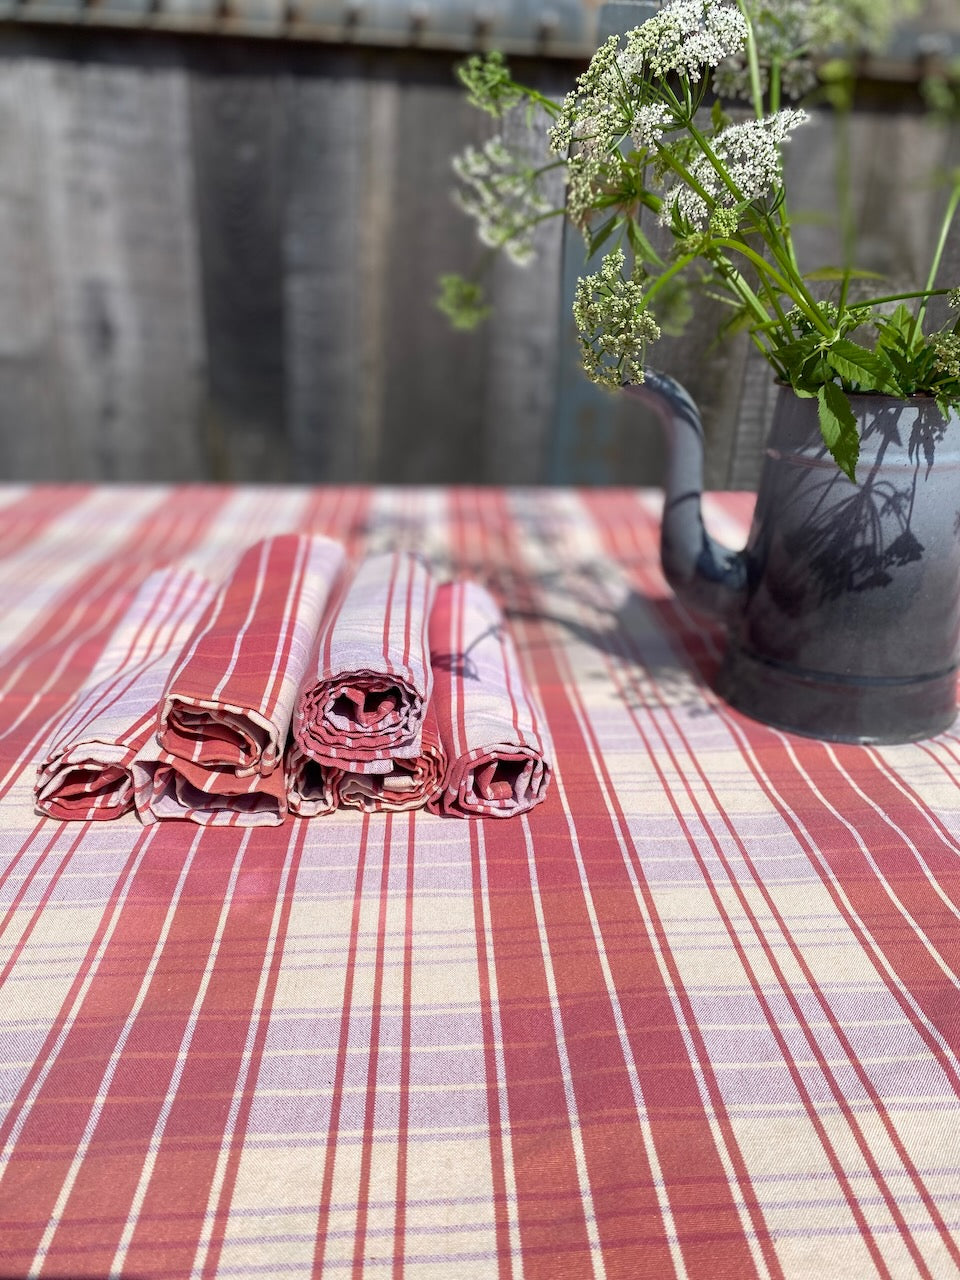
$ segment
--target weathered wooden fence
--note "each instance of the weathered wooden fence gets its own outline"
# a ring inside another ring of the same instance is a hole
[[[436,277],[443,270],[471,270],[480,252],[471,226],[449,200],[449,156],[488,127],[464,102],[451,74],[457,55],[436,51],[10,24],[0,26],[0,474],[4,479],[265,480],[439,482],[654,481],[659,452],[635,408],[593,398],[569,363],[561,308],[563,235],[556,220],[541,229],[539,264],[527,271],[497,263],[491,279],[496,319],[475,335],[454,334],[433,305]],[[856,200],[864,228],[860,264],[908,281],[921,277],[942,193],[928,182],[936,166],[960,165],[957,134],[928,128],[919,112],[859,111],[852,126]],[[685,337],[665,340],[656,360],[687,383],[703,402],[709,429],[708,482],[715,485],[750,485],[755,476],[770,381],[741,343],[710,351],[711,316],[703,310]],[[790,180],[811,211],[830,205],[832,124],[825,116],[790,144]],[[527,80],[560,94],[579,68],[572,59],[528,57],[515,65]],[[801,230],[802,248],[829,253],[831,228],[812,218]]]

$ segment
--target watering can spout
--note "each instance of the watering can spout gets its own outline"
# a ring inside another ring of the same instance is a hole
[[[690,394],[670,376],[648,368],[643,383],[625,385],[626,390],[653,410],[662,424],[667,444],[667,463],[664,510],[661,531],[661,562],[665,577],[679,600],[702,614],[725,620],[743,608],[747,582],[745,553],[726,548],[714,540],[704,528],[701,506],[703,479],[704,434],[700,414]]]

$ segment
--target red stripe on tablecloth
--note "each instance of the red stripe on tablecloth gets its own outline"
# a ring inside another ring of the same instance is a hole
[[[883,875],[955,974],[960,975],[960,926],[956,912],[960,899],[960,847],[926,803],[908,786],[898,789],[871,750],[842,744],[820,748],[810,750],[804,761],[808,773],[830,803],[841,810],[844,817],[855,825]],[[903,819],[904,792],[915,809],[907,831]],[[931,879],[942,891],[954,912],[935,891]],[[930,871],[930,879],[922,872],[917,853]],[[891,814],[896,812],[900,820],[894,824]]]
[[[400,560],[399,553],[394,553],[393,560],[393,571],[390,576],[389,586],[386,599],[382,636],[382,650],[384,661],[389,672],[393,672],[390,637],[394,597],[397,587],[397,568]]]
[[[36,485],[18,498],[0,508],[0,557],[12,556],[35,540],[40,539],[55,522],[88,497],[93,491],[91,485]]]
[[[115,623],[145,577],[154,569],[190,551],[202,538],[231,494],[230,489],[174,489],[169,498],[130,529],[128,555],[112,554],[106,567],[101,563],[88,570],[70,589],[56,598],[44,619],[25,642],[0,663],[0,683],[16,678],[12,689],[3,700],[11,718],[41,690],[43,695],[36,712],[23,720],[4,742],[2,759],[13,763],[0,783],[1,800],[16,780],[22,766],[40,746],[70,696],[90,674]]]
[[[243,1143],[255,1094],[287,935],[297,879],[308,829],[305,821],[295,821],[292,839],[294,844],[290,870],[278,925],[269,975],[251,1054],[250,1064],[231,1139],[224,1177],[213,1216],[209,1246],[202,1273],[204,1280],[216,1274],[226,1233],[230,1204],[236,1183]]]
[[[177,1097],[161,1138],[158,1155],[125,1263],[125,1270],[156,1265],[151,1261],[162,1254],[168,1266],[189,1266],[197,1252],[217,1163],[224,1140],[234,1088],[225,1089],[216,1109],[205,1111],[203,1070],[192,1070],[194,1050],[200,1041],[195,1035],[189,1067],[178,1084]],[[241,1104],[229,1138],[226,1166],[213,1215],[210,1244],[202,1274],[215,1275],[224,1241],[247,1127],[266,1039],[292,905],[292,894],[307,832],[304,822],[294,822],[282,847],[285,855],[293,841],[292,866],[271,958],[270,973],[261,1008],[253,1011],[262,964],[250,968],[248,982],[230,989],[230,997],[247,996],[237,1000],[236,1035],[232,1058],[226,1065],[226,1078],[239,1071],[251,1015],[258,1021]],[[364,522],[372,491],[368,488],[318,490],[313,493],[298,523],[301,533],[325,533],[350,545],[363,535]],[[210,1130],[203,1157],[192,1159],[185,1144],[193,1130],[193,1116],[200,1112]],[[271,858],[281,858],[280,837],[275,829],[256,828],[251,832],[253,849],[270,851]],[[169,1244],[169,1229],[163,1226],[178,1214],[178,1240]],[[218,1021],[214,1017],[208,1031],[218,1051]],[[275,895],[265,889],[262,901],[273,909]],[[208,1035],[207,1028],[198,1023],[198,1034]],[[211,992],[200,1016],[206,1018]]]
[[[412,679],[412,673],[410,667],[411,633],[411,628],[414,588],[416,575],[416,567],[414,563],[407,563],[407,584],[405,604],[405,619],[403,653],[403,662],[404,672],[408,679]]]
[[[289,827],[286,841],[274,829],[252,828],[242,876],[251,860],[261,858],[260,882],[251,903],[231,911],[213,975],[172,1108],[161,1135],[158,1154],[123,1269],[159,1268],[162,1274],[190,1267],[199,1246],[210,1192],[216,1172],[252,1015],[258,1021],[243,1099],[231,1135],[224,1179],[219,1193],[204,1274],[214,1273],[220,1256],[267,1031],[292,904],[292,891],[306,836],[306,826],[300,821]],[[298,523],[300,532],[321,532],[347,541],[357,536],[372,491],[320,490],[313,494]],[[254,1010],[276,900],[277,884],[291,848],[293,861],[272,954],[270,975],[260,1010]],[[216,1058],[221,1085],[213,1102],[207,1100],[207,1058]],[[231,1039],[224,1045],[220,1007],[233,1007]],[[233,942],[235,932],[247,927],[251,918],[258,922],[253,940]],[[170,1242],[168,1222],[178,1221],[177,1240]],[[202,1134],[200,1152],[192,1150],[192,1137]],[[231,979],[231,947],[239,980]],[[249,964],[250,949],[260,962]]]
[[[391,853],[392,849],[393,813],[386,813],[383,829],[383,851],[379,895],[379,908],[375,952],[366,1086],[364,1104],[363,1134],[357,1196],[357,1215],[355,1228],[352,1273],[354,1280],[362,1280],[367,1222],[369,1211],[369,1186],[374,1137],[374,1128],[380,1043],[381,1009],[383,988]]]
[[[490,1147],[495,1241],[498,1275],[502,1279],[514,1275],[510,1260],[511,1249],[507,1205],[504,1147],[504,1116],[501,1111],[494,1020],[500,1021],[499,991],[495,1015],[490,977],[491,957],[488,952],[485,920],[490,914],[489,893],[483,882],[479,830],[477,824],[470,823],[470,838],[475,937],[477,949],[478,980],[486,1082],[486,1097]]]
[[[369,814],[364,811],[359,843],[359,853],[353,900],[350,937],[345,962],[345,979],[335,1072],[332,1088],[314,1257],[312,1273],[314,1277],[322,1277],[327,1238],[340,1116],[342,1104],[352,1006],[364,881],[370,824]]]
[[[180,1044],[210,953],[234,864],[243,843],[243,833],[225,828],[197,843],[157,965],[110,1079],[97,1123],[47,1253],[46,1266],[53,1274],[67,1274],[81,1256],[88,1271],[107,1275],[177,1061]],[[232,1027],[227,1016],[217,1026],[216,1048],[201,1053],[195,1037],[187,1063],[208,1073],[210,1097],[204,1101],[203,1114],[216,1113],[219,1104],[218,1087],[233,1059]],[[243,986],[244,975],[229,936],[230,924],[241,910],[233,900],[226,932],[215,956],[211,992],[218,982]],[[188,834],[178,827],[165,827],[151,849],[151,862],[176,854],[187,844]],[[129,1010],[110,1011],[109,1031],[95,1047],[101,1077]],[[193,1116],[191,1168],[202,1167],[207,1156],[204,1125],[199,1115]],[[85,1100],[83,1121],[95,1096],[103,1090],[102,1084],[81,1095]],[[183,1274],[160,1265],[160,1252],[151,1262],[161,1274]],[[56,1099],[46,1087],[38,1102],[55,1107]],[[65,1155],[68,1165],[76,1144],[72,1137]],[[100,971],[115,957],[112,946]],[[171,1112],[167,1128],[176,1122]],[[75,1057],[68,1045],[65,1056]],[[203,1204],[193,1210],[202,1214]]]
[[[801,949],[788,932],[787,926],[732,824],[724,818],[725,825],[736,842],[740,853],[804,976],[806,982],[844,1050],[861,1085],[875,1107],[877,1114],[915,1189],[952,1256],[960,1264],[960,1252],[922,1179],[894,1127],[882,1099],[858,1060],[841,1024],[837,1020],[828,1001],[803,958]],[[768,956],[801,1029],[820,1065],[825,1078],[877,1183],[885,1202],[909,1249],[920,1274],[929,1274],[884,1177],[873,1158],[858,1121],[851,1111],[833,1074],[829,1071],[787,982],[772,956]],[[786,771],[786,754],[781,745],[783,738],[778,732],[734,714],[719,704],[718,711],[731,727],[736,726],[736,736],[749,740],[756,758],[768,761],[765,778],[748,757],[746,762],[767,794],[783,814],[785,808],[777,802],[782,788],[771,772],[770,761],[782,763],[785,767],[776,771],[782,774]],[[830,748],[808,740],[794,741],[799,755],[804,757],[804,767],[809,772],[809,760],[814,759],[821,766],[813,771],[820,776],[814,779],[825,792],[832,787],[840,787],[843,794],[836,797],[836,803],[850,813],[849,801],[854,798],[859,801],[860,810],[879,822],[878,816],[855,790],[848,780],[844,781],[829,757]],[[791,777],[794,792],[821,811],[818,821],[832,820],[829,839],[817,839],[818,847],[834,850],[838,844],[846,846],[847,853],[859,866],[855,877],[858,887],[862,885],[863,855],[856,848],[856,841],[845,825],[833,816],[816,798],[810,790],[809,782],[794,770]],[[682,644],[686,636],[682,623],[683,611],[672,599],[652,600],[653,606],[663,612],[668,629],[679,636]],[[754,931],[766,950],[767,945],[735,877],[728,872],[728,878],[741,900],[741,905],[754,927]],[[718,813],[723,814],[722,808],[694,754],[685,743],[703,784],[707,787]],[[598,527],[603,530],[609,514],[609,505],[599,508],[593,499],[590,503]],[[846,747],[844,751],[852,765],[869,758],[862,748]],[[873,901],[881,889],[872,871],[866,867]],[[899,866],[895,858],[892,862],[881,853],[881,858],[888,863],[886,869],[899,878]],[[670,710],[661,702],[677,734],[685,741],[676,718]],[[924,886],[941,912],[942,905],[924,880]],[[856,1209],[857,1218],[866,1239],[865,1223]],[[727,865],[718,844],[715,851],[720,860]],[[771,1029],[777,1032],[772,1015],[768,1013]],[[780,1046],[789,1065],[788,1049]],[[679,765],[671,751],[674,767],[679,771]],[[900,859],[906,850],[901,840]],[[810,849],[806,841],[800,841],[803,846]],[[878,853],[874,842],[871,852]],[[886,894],[882,894],[889,905],[890,899]],[[852,1194],[852,1190],[847,1193],[848,1203]],[[640,660],[635,652],[633,658]]]
[[[295,582],[291,581],[283,617],[283,642],[276,657],[272,683],[265,692],[264,714],[271,719],[275,711],[282,685],[282,676],[289,661],[294,632],[293,621],[296,616],[299,598],[302,592],[308,563],[307,549],[303,548],[300,556],[299,567]],[[253,655],[255,663],[258,655]],[[281,743],[281,752],[285,744]]]
[[[781,733],[737,713],[714,698],[718,712],[736,737],[748,746],[745,761],[802,846],[811,856],[811,861],[848,924],[863,942],[864,936],[838,891],[839,887],[901,986],[891,982],[886,966],[878,964],[870,946],[864,946],[877,971],[913,1026],[954,1081],[958,1074],[904,995],[906,991],[955,1053],[960,1052],[960,994],[929,955],[916,930],[884,890],[849,829],[814,793],[809,782],[829,789],[835,807],[843,814],[863,808],[864,801],[831,761],[823,744]],[[909,909],[931,901],[925,877],[908,873],[906,867],[913,862],[912,853],[902,867],[891,865],[890,885]],[[692,625],[672,596],[657,605],[668,612],[668,624],[685,645]],[[716,668],[716,652],[706,655],[706,665],[701,665],[697,646],[688,651],[706,673]],[[652,515],[634,504],[632,520],[655,526]],[[845,759],[857,759],[863,749],[836,743],[843,748]],[[924,853],[931,845],[932,830],[923,836]],[[943,904],[934,905],[934,919],[943,915]],[[794,764],[784,744],[791,747],[798,761]],[[920,894],[915,893],[920,879],[924,882]]]
[[[0,1246],[0,1258],[9,1270],[28,1270],[78,1146],[121,1028],[133,1008],[168,908],[170,896],[189,853],[194,834],[184,841],[181,828],[167,827],[149,845],[137,871],[106,952],[95,972],[80,1008],[25,1120],[0,1185],[0,1219],[15,1223]],[[26,1098],[26,1084],[20,1091],[0,1132],[0,1141],[6,1141]],[[197,873],[188,872],[187,894]]]
[[[30,918],[0,972],[0,988],[11,971],[41,916],[44,908],[70,859],[82,842],[85,832],[83,828],[74,831],[74,838],[51,877],[40,899],[36,904]],[[67,824],[59,823],[47,841],[46,847],[34,861],[0,921],[0,939],[5,932],[10,922],[16,915],[34,880],[42,869],[67,828]],[[20,853],[14,861],[19,861]]]
[[[15,854],[11,858],[0,874],[0,888],[2,888],[8,878],[12,874],[31,847],[38,834],[46,827],[48,820],[44,818],[39,818],[34,827]]]
[[[271,942],[277,900],[291,848],[270,829],[253,828],[249,836],[214,965],[171,1106],[160,1135],[158,1152],[123,1265],[124,1274],[188,1275],[195,1256],[206,1216],[208,1201],[241,1069],[265,958]],[[173,1037],[145,1118],[152,1134],[173,1068],[177,1065],[182,1023],[178,1019],[177,1038]],[[139,1176],[147,1150],[141,1147],[134,1158],[134,1172]],[[213,916],[197,957],[212,941]],[[129,1192],[117,1202],[122,1213],[130,1203]],[[206,833],[199,848],[205,854]],[[91,1191],[96,1194],[96,1181],[91,1178]],[[177,1222],[175,1237],[169,1223]],[[240,831],[227,828],[238,839]]]
[[[498,1010],[509,1113],[508,1119],[524,1276],[547,1279],[576,1265],[585,1274],[592,1273],[591,1252],[548,984],[520,821],[503,823],[504,832],[484,826],[490,919],[496,969]],[[584,1141],[589,1143],[589,1120],[584,1120]],[[496,1087],[495,1076],[488,1086],[488,1093]]]
[[[549,1172],[550,1187],[560,1185],[571,1199],[570,1186],[576,1187],[573,1226],[566,1231],[574,1254],[589,1259],[589,1248],[570,1133],[563,1136],[562,1168],[556,1152],[544,1171],[536,1156],[524,1158],[513,1130],[514,1096],[517,1087],[523,1091],[527,1068],[525,1047],[530,1029],[526,1019],[528,989],[512,966],[502,966],[497,931],[511,928],[502,921],[501,904],[490,885],[491,862],[481,844],[478,824],[471,822],[470,831],[474,910],[486,1082],[496,1249],[500,1277],[513,1275],[507,1203],[504,1139],[510,1144],[520,1214],[522,1265],[527,1267],[527,1241],[532,1229],[538,1242],[542,1232],[532,1224],[526,1227],[527,1202],[520,1203],[521,1193],[534,1194],[545,1172]],[[475,549],[471,544],[462,502],[451,499],[451,545],[455,560],[466,572]],[[462,754],[466,741],[462,681],[454,679],[449,684],[454,703],[450,716],[456,755]],[[507,1116],[501,1110],[494,1018],[499,1026],[507,1099]],[[532,964],[536,985],[531,997],[538,1013],[549,1000],[543,970]],[[554,1047],[541,1076],[555,1081],[560,1079],[559,1056],[553,1043],[551,1021],[550,1034],[542,1043]],[[451,630],[451,654],[463,653],[464,643],[462,609],[453,619]],[[552,1091],[550,1097],[559,1108],[552,1115],[564,1114],[567,1106],[561,1090],[559,1099]],[[495,1009],[490,977],[492,964],[496,973],[497,993]],[[493,954],[488,953],[486,919],[490,921]],[[518,1006],[518,1017],[509,1016],[510,1001]]]
[[[113,925],[121,899],[125,899],[132,874],[139,869],[139,864],[146,849],[156,833],[156,828],[140,834],[115,884],[96,930],[64,1000],[57,1018],[48,1032],[40,1049],[7,1113],[0,1125],[0,1151],[6,1146],[23,1107],[41,1076],[57,1052],[57,1044],[72,1019],[71,1011],[87,978],[96,962],[96,958],[107,932]],[[0,1179],[0,1195],[2,1195],[2,1179]]]
[[[407,814],[407,833],[402,988],[398,1113],[397,1155],[392,1280],[402,1280],[404,1265],[407,1183],[407,1158],[409,1131],[412,1029],[413,910],[415,883],[415,814],[411,812]]]
[[[133,675],[130,665],[133,654],[138,652],[144,632],[151,636],[150,642],[137,661],[138,672],[155,660],[163,650],[156,648],[160,642],[167,639],[162,632],[163,624],[168,624],[172,616],[180,619],[183,597],[189,591],[191,601],[198,599],[198,580],[184,576],[173,599],[169,599],[165,590],[159,592],[129,639],[125,652],[117,658],[115,673],[98,685],[96,701],[92,702],[86,696],[84,705],[68,713],[63,725],[57,729],[52,745],[56,747],[64,743],[81,741],[89,725],[114,706],[129,689]],[[121,744],[134,743],[148,722],[156,719],[156,707],[146,712],[116,740]],[[76,710],[82,710],[84,715],[77,720]],[[157,615],[162,605],[163,612],[158,620]]]
[[[657,1155],[684,1260],[690,1275],[714,1275],[718,1267],[738,1275],[754,1274],[755,1267],[726,1172],[721,1161],[671,999],[657,963],[657,951],[667,963],[681,1004],[686,1000],[640,864],[631,847],[627,827],[595,741],[588,743],[578,719],[588,726],[571,676],[563,677],[547,628],[537,619],[537,599],[519,597],[520,617],[515,624],[538,652],[537,670],[566,790],[578,798],[569,824],[549,801],[536,814],[537,852],[548,844],[542,837],[548,821],[557,823],[551,845],[576,837],[589,880],[589,891],[603,906],[596,914],[601,922],[623,921],[615,941],[607,928],[603,949],[612,970]],[[638,1143],[632,1151],[624,1145],[613,1163],[609,1152],[623,1134],[606,1135],[591,1152],[592,1124],[586,1123],[584,1138],[605,1262],[627,1277],[648,1263],[655,1240],[665,1249],[661,1209],[651,1198],[652,1180],[647,1154]],[[607,1043],[615,1044],[616,1031],[572,847],[564,856],[538,859],[538,875],[553,891],[543,899],[550,933],[560,939],[573,910],[579,937],[591,940],[583,955],[569,959],[569,1026],[582,1026],[582,1014],[572,1008],[587,962],[594,968],[596,1029],[606,1026]],[[735,1143],[731,1154],[737,1182],[769,1266],[776,1272],[775,1254],[744,1167],[737,1164]],[[624,1227],[623,1185],[635,1187],[638,1213],[649,1215],[651,1235],[639,1240]],[[617,831],[629,850],[659,946],[655,949],[648,937],[620,849]],[[632,1114],[631,1132],[638,1133],[632,1088],[617,1044],[615,1080],[622,1099],[620,1120]],[[605,1082],[602,1097],[587,1096],[580,1107],[582,1119],[591,1107],[602,1124],[612,1084]],[[591,745],[610,798],[606,800],[589,758]],[[519,563],[523,542],[518,538],[502,563]],[[722,1131],[726,1120],[718,1090],[711,1099]],[[580,1065],[580,1078],[590,1082],[591,1058],[587,1053]],[[509,528],[509,511],[487,523],[487,527]],[[515,588],[526,594],[530,585],[521,567]],[[686,1008],[689,1029],[696,1044],[692,1009]],[[495,493],[487,502],[504,503],[503,496]],[[706,1060],[705,1047],[699,1046],[702,1069]],[[709,1204],[702,1202],[707,1188],[713,1195]],[[641,1033],[654,1026],[657,1034]]]
[[[803,1077],[794,1064],[792,1052],[728,911],[682,814],[639,718],[623,698],[683,830],[712,900],[779,1049],[781,1056],[874,1262],[881,1274],[889,1274],[854,1190]],[[928,1274],[916,1246],[907,1234],[905,1221],[864,1136],[863,1131],[814,1034],[745,893],[731,869],[723,849],[669,740],[658,730],[661,743],[722,868],[744,914],[789,1005],[810,1052],[835,1100],[899,1230],[904,1234],[920,1274]],[[910,1171],[910,1165],[867,1074],[860,1067],[840,1025],[813,976],[735,828],[728,818],[669,705],[654,691],[654,697],[684,747],[721,820],[741,855],[831,1028],[843,1044],[865,1090],[880,1112],[880,1117]],[[643,666],[643,659],[625,632],[621,638],[623,654]]]

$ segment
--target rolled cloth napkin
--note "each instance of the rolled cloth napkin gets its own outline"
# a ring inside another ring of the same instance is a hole
[[[388,774],[396,758],[413,759],[420,755],[424,711],[433,686],[426,631],[435,587],[427,567],[417,558],[401,551],[369,557],[363,561],[324,623],[314,655],[312,669],[300,691],[293,723],[294,738],[301,753],[321,764],[358,773]]]
[[[475,582],[454,582],[438,588],[430,620],[429,636],[435,684],[433,697],[441,741],[449,762],[444,788],[428,805],[432,811],[446,815],[508,817],[530,810],[545,798],[551,773],[550,747],[543,716],[525,685],[514,646],[496,602],[486,590]]]
[[[203,826],[214,825],[247,826],[280,825],[287,815],[286,787],[282,768],[265,775],[255,774],[240,777],[227,771],[211,770],[173,756],[162,750],[154,738],[147,742],[132,763],[136,808],[144,824],[149,825],[159,820],[173,818],[186,819]]]
[[[269,775],[281,762],[297,694],[309,662],[326,603],[345,557],[341,544],[321,536],[285,534],[254,543],[244,554],[203,617],[183,657],[170,677],[160,711],[157,740],[164,752],[181,760],[239,778]]]
[[[446,756],[441,742],[432,698],[426,709],[419,756],[411,758],[394,758],[389,773],[377,774],[331,771],[331,790],[340,806],[371,811],[401,811],[423,807],[442,790],[446,772]]]
[[[133,760],[155,731],[157,708],[170,674],[203,611],[215,595],[215,586],[196,573],[172,567],[149,574],[110,637],[95,668],[54,735],[39,767],[36,785],[36,808],[39,813],[61,819],[104,820],[118,817],[134,808]]]
[[[332,813],[338,803],[337,781],[341,775],[341,771],[319,763],[303,753],[293,742],[289,747],[286,762],[286,794],[289,811],[300,817],[312,817]]]

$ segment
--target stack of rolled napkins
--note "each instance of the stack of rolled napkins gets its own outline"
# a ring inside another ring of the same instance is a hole
[[[530,810],[544,798],[550,778],[549,748],[543,718],[528,690],[500,610],[488,592],[474,582],[435,583],[425,563],[402,551],[369,557],[348,572],[342,545],[324,537],[292,534],[267,539],[249,548],[220,589],[189,570],[170,568],[148,576],[108,642],[98,664],[55,731],[39,766],[35,793],[38,812],[61,819],[103,820],[135,810],[145,824],[178,817],[204,825],[277,825],[290,813],[307,818],[340,809],[403,810],[424,807],[443,815],[507,817]]]

